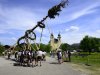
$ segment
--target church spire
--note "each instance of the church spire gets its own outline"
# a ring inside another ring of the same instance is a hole
[[[52,32],[50,38],[50,39],[54,39],[54,36]]]
[[[60,41],[61,37],[61,36],[59,32],[57,39],[58,38]]]

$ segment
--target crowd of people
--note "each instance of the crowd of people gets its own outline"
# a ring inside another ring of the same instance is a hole
[[[42,65],[41,61],[46,61],[45,55],[46,57],[46,52],[45,51],[41,51],[40,49],[36,51],[28,50],[24,50],[16,51],[15,54],[15,59],[17,63],[18,61],[18,64],[24,66],[22,65],[32,66],[33,67],[38,66],[38,62],[41,67]]]
[[[27,64],[25,65],[30,66],[31,64],[32,67],[37,66],[38,66],[38,63],[41,67],[42,65],[41,61],[46,61],[46,52],[39,49],[40,50],[35,51],[29,50],[24,50],[16,51],[15,54],[15,59],[20,65],[24,65]],[[66,51],[62,52],[63,51],[59,50],[54,53],[52,51],[53,54],[51,54],[51,57],[53,55],[53,57],[56,56],[57,56],[58,63],[61,64],[63,61],[63,57],[67,59],[66,60],[70,62],[71,60],[71,55],[70,51]]]
[[[64,60],[62,59],[65,58],[67,62],[71,62],[71,52],[70,51],[66,51],[62,52],[63,51],[57,51],[57,55],[58,61],[59,64],[63,63]]]
[[[59,64],[63,63],[64,59],[63,59],[64,57],[67,62],[71,62],[71,52],[68,50],[64,51],[60,50],[56,50],[56,52],[54,52],[50,51],[50,56],[54,58],[55,58],[56,55],[57,57],[57,59]]]
[[[27,50],[23,50],[15,51],[14,54],[15,61],[18,62],[13,65],[17,66],[15,65],[26,66],[30,66],[34,67],[40,65],[38,66],[42,66],[42,62],[41,64],[42,61],[46,61],[46,54],[48,54],[44,51],[40,49],[35,51],[33,51],[28,49]],[[61,52],[63,51],[61,50],[57,50],[54,52],[50,51],[50,56],[53,58],[55,58],[55,55],[58,61],[58,65],[59,64],[63,63],[64,60],[62,59],[64,58],[68,61],[70,62],[71,60],[71,52],[69,50]],[[10,59],[10,58],[12,54],[12,52],[10,51],[7,52],[8,59]]]

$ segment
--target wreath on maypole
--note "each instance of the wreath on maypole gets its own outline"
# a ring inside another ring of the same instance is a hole
[[[54,19],[55,17],[55,16],[59,15],[59,12],[62,11],[62,8],[65,8],[66,3],[68,6],[68,0],[62,0],[59,4],[52,7],[52,8],[48,10],[48,12],[47,16],[44,17],[41,21],[37,22],[37,25],[31,29],[25,31],[25,32],[24,36],[20,37],[17,41],[17,44],[20,48],[21,46],[21,42],[20,41],[24,39],[28,45],[29,41],[27,40],[34,40],[32,41],[36,40],[36,35],[34,31],[37,27],[39,27],[43,29],[44,27],[45,29],[45,24],[43,23],[47,18]],[[31,33],[33,36],[34,37],[31,37]]]

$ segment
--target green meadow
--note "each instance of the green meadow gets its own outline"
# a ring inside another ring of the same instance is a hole
[[[85,51],[83,54],[83,52],[79,54],[75,54],[71,56],[71,62],[79,65],[84,68],[93,72],[95,72],[93,73],[99,75],[100,71],[100,53],[94,52],[96,53],[91,53],[89,56]]]

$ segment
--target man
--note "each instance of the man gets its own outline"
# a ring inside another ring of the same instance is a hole
[[[42,53],[43,61],[46,61],[46,52],[44,50]]]
[[[15,51],[15,61],[19,60],[18,59],[18,51]]]
[[[18,53],[18,61],[20,65],[21,63],[21,50],[19,50]]]
[[[71,53],[68,49],[68,57],[70,63],[71,61]]]
[[[61,51],[57,51],[57,53],[58,63],[61,64],[62,62],[62,52]]]
[[[39,49],[37,52],[37,64],[38,66],[38,61],[40,61],[40,66],[43,66],[41,64],[43,52]]]
[[[64,51],[63,54],[65,58],[65,60],[66,62],[68,58],[68,54],[67,51]]]
[[[8,51],[8,59],[10,59],[11,55],[11,51]]]

